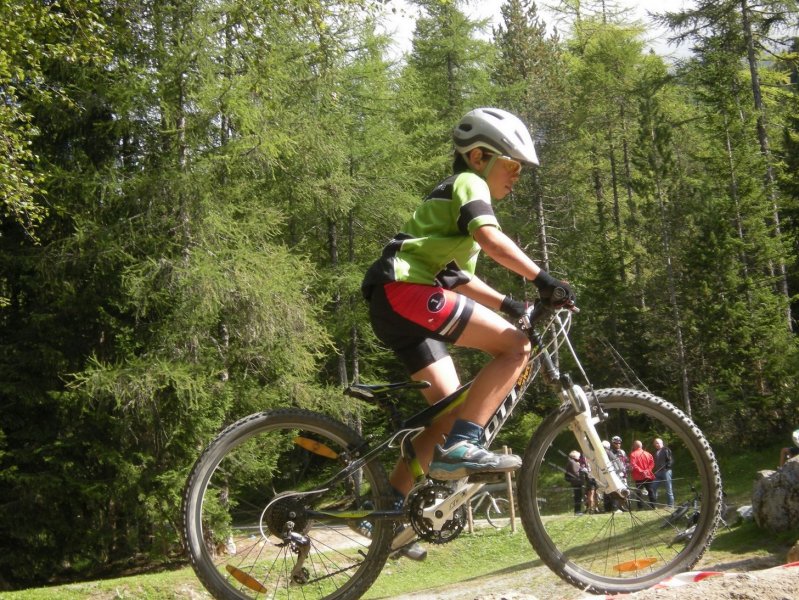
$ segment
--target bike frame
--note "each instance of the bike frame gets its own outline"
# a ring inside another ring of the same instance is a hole
[[[591,402],[583,389],[572,382],[568,374],[561,374],[554,361],[551,350],[555,352],[565,344],[587,382],[586,377],[568,337],[572,314],[567,311],[552,311],[539,302],[533,310],[520,319],[519,326],[528,335],[534,350],[513,387],[485,426],[486,446],[490,445],[523,397],[530,384],[541,370],[546,381],[561,398],[572,406],[577,414],[572,429],[586,459],[591,462],[597,480],[604,493],[616,493],[625,498],[630,494],[627,486],[615,471],[614,464],[605,452],[595,426],[605,416],[597,402]],[[351,455],[357,458],[317,490],[302,495],[321,494],[335,484],[349,477],[359,469],[391,448],[400,447],[401,454],[416,482],[414,490],[427,485],[426,475],[414,452],[412,442],[425,428],[463,403],[471,386],[471,380],[445,398],[404,420],[393,405],[386,398],[388,393],[402,389],[416,389],[429,386],[426,382],[411,382],[380,385],[353,384],[344,390],[346,395],[376,403],[391,413],[391,420],[400,423],[394,432],[370,450],[363,448],[352,449]],[[451,519],[455,511],[481,490],[486,483],[465,478],[456,482],[452,493],[440,503],[423,511],[437,529]],[[361,518],[398,520],[404,516],[403,510],[358,510],[354,511],[308,511],[311,516],[346,519]],[[545,329],[553,328],[552,339],[546,344],[534,326],[548,314],[552,316]]]

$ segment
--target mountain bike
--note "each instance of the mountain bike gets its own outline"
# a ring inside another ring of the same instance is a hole
[[[322,598],[348,600],[359,598],[373,584],[390,556],[396,529],[410,527],[421,542],[432,545],[454,541],[464,530],[467,504],[492,478],[479,475],[447,482],[428,479],[413,450],[412,439],[437,418],[456,409],[462,403],[471,383],[406,419],[392,400],[398,392],[426,387],[428,383],[414,381],[374,385],[354,383],[343,391],[349,396],[376,403],[388,412],[391,433],[379,440],[364,439],[353,427],[321,413],[298,408],[277,409],[246,416],[223,430],[201,454],[190,473],[183,496],[184,538],[190,561],[199,579],[215,598]],[[520,517],[529,540],[541,560],[567,582],[594,593],[623,593],[643,589],[694,566],[711,543],[720,517],[721,479],[714,453],[700,430],[679,408],[647,392],[618,388],[593,390],[568,336],[577,310],[552,309],[540,301],[516,323],[528,336],[534,349],[513,388],[484,429],[488,448],[534,381],[541,378],[554,393],[558,407],[539,424],[527,446],[516,482]],[[668,546],[673,534],[660,528],[669,507],[656,505],[654,510],[635,511],[629,501],[630,491],[601,444],[617,433],[631,440],[661,438],[671,449],[680,468],[673,492],[684,495],[688,484],[701,491],[696,531],[682,547]],[[572,488],[563,480],[562,457],[577,448],[586,457],[601,492],[624,510],[581,516],[574,515]],[[398,505],[384,467],[398,452],[416,477],[416,485]],[[584,384],[578,386],[559,366],[568,359],[575,365]]]
[[[670,545],[684,542],[690,539],[694,535],[701,513],[701,493],[691,485],[692,497],[686,500],[677,506],[671,514],[666,517],[661,525],[662,529],[670,528],[675,534],[670,543]],[[728,507],[726,500],[726,493],[723,492],[720,502],[720,511],[719,524],[725,527],[729,530],[729,527],[724,518],[726,514]]]

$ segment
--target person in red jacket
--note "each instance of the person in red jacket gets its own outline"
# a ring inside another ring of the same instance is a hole
[[[637,504],[639,509],[644,509],[644,500],[643,495],[647,495],[646,504],[650,509],[654,509],[654,490],[652,484],[654,480],[654,459],[651,453],[643,449],[642,441],[636,440],[633,443],[632,450],[629,455],[629,460],[632,478],[638,490],[637,497]]]

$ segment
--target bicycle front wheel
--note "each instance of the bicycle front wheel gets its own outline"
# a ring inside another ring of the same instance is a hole
[[[323,415],[299,409],[287,409],[248,416],[225,429],[201,455],[188,478],[183,505],[185,542],[195,573],[215,599],[290,598],[348,600],[360,597],[376,579],[388,557],[393,530],[392,521],[366,518],[373,510],[391,510],[392,495],[385,471],[377,460],[355,469],[351,468],[365,444],[352,429]]]
[[[625,448],[631,447],[634,440],[639,440],[652,451],[652,440],[660,437],[671,450],[674,458],[672,488],[677,504],[698,496],[699,517],[693,534],[686,542],[677,535],[685,528],[667,521],[675,507],[670,505],[665,487],[636,490],[632,482],[628,482],[634,492],[628,501],[617,501],[607,496],[598,513],[582,515],[580,492],[566,482],[564,474],[569,452],[580,448],[570,426],[574,422],[575,410],[568,404],[545,419],[531,440],[525,454],[519,480],[519,494],[521,518],[529,539],[541,559],[554,571],[571,584],[598,594],[634,592],[651,586],[696,564],[712,541],[718,523],[721,500],[721,480],[714,454],[701,432],[684,413],[664,400],[647,393],[626,389],[604,389],[596,392],[597,399],[608,416],[596,426],[600,437],[609,441],[613,435],[621,435]]]

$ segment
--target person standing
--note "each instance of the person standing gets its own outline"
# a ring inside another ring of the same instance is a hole
[[[792,432],[792,439],[794,446],[785,447],[781,449],[780,456],[779,467],[782,468],[786,462],[796,456],[799,456],[799,428]]]
[[[612,437],[609,445],[606,449],[609,458],[612,462],[617,474],[626,486],[627,478],[627,473],[629,465],[626,452],[621,448],[622,440],[620,436],[617,435]],[[608,494],[605,494],[603,502],[605,512],[610,512],[614,510],[623,510],[621,505]]]
[[[635,439],[629,458],[632,478],[638,491],[637,496],[638,496],[637,503],[639,510],[644,508],[643,493],[647,495],[646,505],[650,508],[654,508],[653,497],[654,496],[652,484],[654,480],[654,459],[651,453],[644,449],[641,441]]]
[[[655,480],[652,486],[653,492],[652,502],[657,502],[659,491],[662,486],[665,486],[667,506],[674,507],[674,498],[672,484],[672,478],[673,456],[670,448],[665,446],[662,439],[656,438],[654,441],[654,447],[656,451],[654,455],[654,470]]]
[[[590,514],[598,512],[597,501],[597,492],[598,484],[595,478],[591,477],[591,467],[585,456],[581,455],[579,459],[580,467],[580,473],[582,478],[582,482],[585,488],[585,495],[586,513]]]
[[[568,460],[565,471],[565,478],[572,488],[573,494],[573,500],[574,514],[578,516],[583,514],[582,510],[583,490],[583,478],[581,472],[580,460],[581,456],[580,452],[573,450],[568,454]]]

